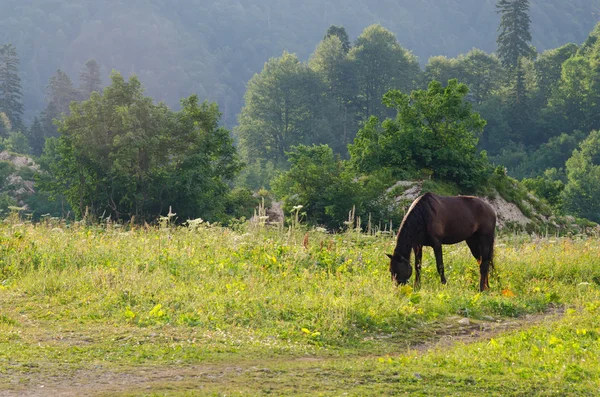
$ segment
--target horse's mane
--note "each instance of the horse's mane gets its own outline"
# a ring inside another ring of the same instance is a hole
[[[407,212],[403,220],[398,233],[396,249],[395,251],[402,256],[410,255],[410,249],[415,245],[422,245],[424,236],[429,219],[436,212],[434,204],[438,199],[431,193],[427,193],[415,200]]]

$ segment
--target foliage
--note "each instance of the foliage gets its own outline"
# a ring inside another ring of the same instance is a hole
[[[10,44],[5,44],[0,47],[0,111],[8,116],[13,129],[17,131],[23,129],[22,118],[24,107],[22,101],[23,96],[22,91],[21,80],[19,74],[19,59],[14,45]]]
[[[47,90],[47,105],[42,115],[42,120],[44,127],[44,135],[48,137],[55,137],[59,135],[54,120],[59,119],[64,115],[70,115],[70,103],[79,99],[79,94],[68,75],[63,71],[58,69],[54,75],[50,78]]]
[[[93,92],[99,92],[102,87],[102,80],[100,66],[98,62],[94,59],[91,59],[86,62],[84,67],[80,73],[80,91],[81,99],[88,99]]]
[[[559,211],[562,209],[562,197],[561,195],[565,187],[564,182],[558,178],[558,171],[554,168],[546,170],[543,176],[538,176],[534,178],[527,178],[522,180],[523,185],[538,197],[545,200],[554,208]]]
[[[262,188],[269,189],[271,180],[276,176],[277,171],[273,161],[256,159],[252,162],[245,164],[235,180],[235,185],[239,187],[244,187],[255,191]]]
[[[285,52],[281,58],[272,58],[266,63],[262,72],[254,76],[248,83],[248,88],[245,95],[245,104],[239,119],[239,124],[236,130],[239,137],[241,152],[245,160],[268,159],[280,165],[285,159],[285,152],[293,145],[312,142],[323,138],[324,130],[322,101],[324,88],[322,82],[312,70],[300,62],[296,56]]]
[[[177,211],[179,219],[194,219],[199,217],[211,221],[225,221],[242,210],[236,209],[233,214],[227,212],[228,205],[240,205],[239,195],[230,195],[230,184],[242,167],[228,130],[219,126],[220,113],[216,104],[206,102],[200,103],[195,95],[181,101],[182,110],[176,114],[174,134],[167,131],[165,138],[169,140],[169,149],[163,148],[161,154],[163,163],[157,163],[156,176],[160,182],[153,188],[161,190],[162,195],[154,196],[161,199],[159,212],[156,201],[153,213],[165,213],[167,203]],[[232,203],[228,203],[228,197],[233,199]]]
[[[393,33],[379,25],[373,25],[366,28],[356,41],[349,54],[350,58],[355,66],[358,85],[357,99],[364,121],[372,116],[383,118],[387,113],[381,101],[382,96],[391,89],[397,89],[407,92],[414,88],[419,78],[420,70],[416,57],[408,51],[401,47]]]
[[[497,39],[498,48],[497,53],[500,60],[505,68],[513,70],[517,68],[521,58],[533,56],[534,52],[529,43],[532,39],[530,31],[531,18],[529,16],[529,0],[498,0],[496,7],[501,16],[499,28],[500,33]]]
[[[31,148],[31,154],[38,156],[42,154],[45,142],[45,131],[41,122],[37,116],[33,122],[29,130],[27,135],[29,147]]]
[[[337,37],[342,45],[342,48],[345,53],[348,53],[351,47],[350,40],[345,28],[342,26],[333,25],[328,28],[325,36],[323,40],[327,40],[329,38],[334,36]]]
[[[476,113],[471,110],[471,104],[464,100],[469,89],[455,79],[449,81],[446,88],[436,81],[431,82],[427,90],[413,91],[410,96],[393,90],[386,94],[384,101],[389,108],[395,108],[398,113],[395,120],[388,119],[379,127],[377,118],[372,118],[369,122],[358,134],[354,144],[349,146],[352,163],[357,170],[368,173],[381,168],[388,168],[399,171],[429,169],[437,179],[455,182],[466,190],[475,191],[478,186],[486,183],[488,163],[484,153],[477,153],[477,136],[485,126],[485,121]]]
[[[428,63],[425,68],[425,75],[428,81],[435,80],[444,82],[455,78],[467,85],[469,88],[469,96],[475,104],[480,104],[489,98],[493,92],[500,88],[503,78],[503,72],[498,58],[494,55],[487,54],[483,51],[478,49],[473,49],[466,54],[462,54],[455,58],[450,58],[443,56],[430,57]]]
[[[356,80],[357,76],[356,66],[349,57],[345,42],[336,35],[331,35],[320,42],[309,60],[309,66],[319,77],[323,81],[325,88],[325,96],[327,109],[325,113],[330,129],[328,143],[336,153],[345,154],[347,150],[346,145],[351,142],[357,129],[357,113],[356,98],[358,87]]]
[[[173,92],[197,92],[222,104],[225,124],[230,124],[241,106],[241,97],[246,81],[270,56],[288,48],[297,52],[270,59],[248,85],[245,103],[235,132],[240,153],[248,166],[235,182],[240,186],[269,188],[273,176],[288,169],[284,154],[296,145],[326,144],[343,159],[348,158],[347,146],[359,131],[372,141],[359,140],[353,143],[359,146],[351,162],[357,181],[380,181],[377,171],[401,179],[433,176],[433,184],[459,185],[460,193],[473,192],[485,183],[487,162],[479,150],[486,150],[495,164],[506,166],[511,177],[537,179],[535,190],[553,190],[538,178],[548,168],[560,169],[584,134],[600,127],[597,106],[599,102],[600,25],[593,30],[582,45],[565,44],[564,26],[571,25],[569,40],[581,42],[594,21],[581,13],[598,10],[584,0],[565,3],[531,4],[527,0],[498,1],[496,10],[501,13],[497,56],[493,54],[492,34],[497,25],[493,2],[477,3],[471,0],[450,9],[445,5],[431,6],[417,0],[409,6],[386,5],[384,17],[372,19],[381,12],[379,5],[326,3],[304,5],[294,16],[283,12],[298,5],[273,4],[265,0],[251,6],[222,2],[180,15],[178,3],[167,8],[158,0],[134,8],[122,1],[112,8],[98,7],[91,11],[87,3],[65,9],[61,0],[48,9],[38,0],[27,7],[0,5],[0,15],[18,15],[0,20],[0,25],[11,43],[2,47],[11,62],[13,87],[20,89],[20,75],[23,79],[26,121],[34,120],[28,128],[12,122],[10,112],[4,112],[6,122],[0,123],[1,148],[28,152],[20,133],[24,133],[33,154],[40,156],[45,138],[59,135],[54,120],[70,113],[69,104],[74,100],[87,100],[93,91],[102,97],[102,70],[115,67],[139,74],[155,97],[174,105]],[[44,193],[57,198],[77,184],[73,197],[97,198],[108,207],[134,207],[111,215],[127,219],[133,214],[162,212],[176,203],[179,215],[199,211],[214,220],[228,220],[230,177],[216,182],[210,179],[211,166],[195,173],[169,166],[144,174],[135,169],[133,155],[122,144],[114,158],[97,162],[78,174],[81,178],[64,181],[62,168],[73,174],[79,170],[66,164],[53,163],[56,173],[40,176],[40,183],[55,185]],[[430,132],[417,134],[429,121],[415,121],[419,126],[404,126],[396,120],[376,122],[395,115],[397,110],[381,104],[381,95],[390,89],[399,89],[405,95],[433,79],[444,82],[456,78],[470,89],[463,99],[488,122],[476,139],[458,139],[457,150]],[[427,12],[428,20],[437,20],[429,30],[443,29],[444,40],[429,40],[430,32],[407,28],[418,11]],[[320,36],[299,40],[297,22],[310,13],[316,31],[327,32],[309,57],[311,47]],[[165,108],[161,128],[180,135],[178,115]],[[150,55],[147,46],[130,45],[125,55],[120,46],[134,40],[140,30],[154,43]],[[143,175],[138,181],[163,183],[169,191],[134,188],[133,175]],[[331,24],[329,7],[335,7],[337,15],[363,15],[358,23],[356,18],[344,18],[345,26]],[[115,205],[111,190],[95,191],[92,186],[108,181],[123,195]],[[44,29],[60,29],[60,39],[41,47],[32,38],[56,37]],[[41,102],[43,88],[48,88],[45,109],[36,121],[32,116],[44,107]],[[125,20],[135,14],[125,27],[113,24],[112,15]],[[181,161],[182,167],[205,167],[205,162]],[[422,74],[414,54],[429,60]],[[108,174],[97,170],[112,162],[119,165]],[[158,152],[156,143],[137,144],[139,148]],[[146,26],[156,26],[157,21],[164,21],[160,36]],[[93,38],[94,46],[84,51],[79,46]],[[231,17],[234,22],[225,29],[216,27]],[[69,76],[78,73],[80,82],[76,88]],[[6,20],[20,20],[18,32]],[[146,134],[138,131],[130,133],[133,141]],[[84,203],[79,199],[76,211],[85,213]],[[530,43],[541,49],[553,48],[538,55]],[[577,15],[576,22],[565,20],[564,15]],[[372,25],[361,31],[367,24],[379,21],[387,26]],[[262,21],[262,27],[246,24],[250,21]],[[162,197],[156,202],[147,201],[147,196]],[[47,87],[42,84],[56,68]],[[25,61],[20,65],[14,48]],[[554,31],[542,30],[542,26],[552,26]],[[455,30],[461,24],[470,28]]]
[[[538,149],[531,153],[523,152],[523,158],[515,166],[510,168],[511,174],[517,178],[527,177],[532,178],[547,169],[554,168],[560,169],[565,167],[566,162],[581,141],[585,138],[585,134],[579,131],[573,131],[573,134],[562,134],[558,136],[550,138],[549,141],[541,145]]]
[[[563,198],[566,209],[577,216],[583,217],[599,223],[600,221],[600,131],[596,130],[591,132],[587,138],[580,143],[579,148],[573,151],[573,155],[567,160],[566,165],[567,182],[564,191]]]
[[[314,225],[323,225],[335,231],[349,221],[353,224],[357,218],[361,218],[362,227],[370,221],[373,224],[386,224],[391,221],[399,223],[402,214],[399,214],[392,197],[386,196],[385,191],[393,182],[389,175],[381,172],[358,178],[345,161],[340,160],[327,145],[309,146],[298,145],[288,155],[290,170],[282,173],[272,181],[273,192],[284,201],[284,210],[288,213],[300,205],[308,222]]]
[[[29,145],[28,140],[26,135],[19,131],[14,131],[9,134],[9,136],[4,140],[4,144],[7,150],[17,153],[24,154],[28,154],[31,150]]]
[[[0,162],[0,188],[3,188],[2,189],[6,188],[7,180],[8,177],[15,172],[16,169],[13,163],[9,161],[3,161],[5,160],[1,161]]]
[[[255,208],[257,208],[260,202],[257,196],[256,198],[251,190],[243,188],[236,188],[229,191],[226,200],[226,207],[225,212],[235,219],[250,219],[252,216]]]
[[[495,1],[466,0],[454,3],[419,0],[408,3],[388,3],[357,0],[351,3],[335,0],[281,3],[275,0],[257,0],[250,2],[223,0],[207,3],[200,0],[171,1],[158,0],[136,3],[119,0],[108,7],[87,0],[76,4],[68,1],[31,0],[27,2],[8,0],[0,4],[0,26],[5,42],[15,44],[21,57],[26,119],[31,120],[45,107],[43,99],[48,77],[59,68],[75,77],[89,57],[95,57],[105,69],[136,73],[147,88],[149,95],[176,107],[181,96],[194,93],[217,102],[224,113],[224,124],[233,127],[242,106],[246,82],[263,67],[265,60],[278,55],[285,49],[297,53],[300,59],[307,59],[317,42],[332,23],[343,23],[352,41],[369,24],[380,23],[394,33],[405,48],[411,49],[424,64],[430,56],[442,54],[452,57],[476,47],[490,53],[494,51],[498,17],[495,12]],[[598,3],[594,0],[550,1],[531,3],[533,44],[540,50],[555,48],[567,42],[581,43],[597,21]]]
[[[182,111],[173,114],[164,104],[155,105],[151,98],[145,97],[139,80],[133,76],[127,83],[119,73],[111,75],[112,83],[103,93],[93,92],[90,99],[80,103],[72,102],[70,114],[59,121],[61,137],[47,141],[42,162],[46,173],[40,177],[41,188],[54,196],[64,195],[79,217],[89,214],[96,216],[109,216],[113,219],[149,219],[173,206],[183,219],[203,216],[210,220],[217,220],[224,216],[225,203],[216,198],[227,194],[229,188],[225,181],[232,179],[240,166],[228,132],[217,126],[219,115],[216,105],[207,103],[199,104],[196,96],[182,100]]]
[[[353,177],[347,170],[344,163],[336,158],[331,148],[326,145],[312,146],[299,145],[292,148],[292,151],[288,153],[288,160],[290,164],[290,170],[275,178],[272,183],[272,187],[275,194],[284,200],[284,209],[288,214],[294,206],[302,205],[302,211],[306,213],[309,221],[318,225],[324,225],[331,228],[337,228],[346,219],[348,213],[356,203],[355,201],[358,196],[358,184],[353,182]]]

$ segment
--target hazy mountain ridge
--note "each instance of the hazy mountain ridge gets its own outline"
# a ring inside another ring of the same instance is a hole
[[[493,0],[445,1],[441,4],[430,0],[410,1],[356,1],[348,4],[339,0],[294,2],[290,1],[260,0],[247,4],[232,0],[223,0],[209,4],[199,0],[155,0],[113,1],[109,5],[89,0],[81,0],[76,3],[59,0],[33,0],[25,4],[18,0],[5,0],[0,5],[0,43],[12,42],[19,52],[27,121],[43,109],[45,88],[51,75],[59,68],[64,69],[74,81],[87,59],[96,58],[103,67],[104,77],[113,68],[126,74],[136,73],[147,88],[148,94],[173,106],[177,106],[179,99],[192,93],[219,103],[226,123],[232,125],[241,107],[246,82],[270,57],[279,56],[284,49],[297,53],[301,59],[307,59],[330,24],[344,25],[353,40],[367,25],[380,23],[395,33],[402,45],[418,56],[421,64],[426,63],[429,56],[438,55],[454,56],[477,47],[489,52],[494,51],[498,20]],[[545,2],[532,1],[531,10],[533,43],[540,51],[570,42],[581,43],[598,20],[600,2],[589,0],[563,1],[553,0]]]

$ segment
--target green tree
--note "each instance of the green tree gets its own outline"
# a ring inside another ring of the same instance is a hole
[[[325,87],[319,76],[306,65],[300,62],[296,56],[286,52],[279,58],[272,58],[265,65],[261,73],[254,76],[248,83],[244,107],[239,118],[239,124],[236,130],[242,155],[248,163],[258,159],[269,159],[279,165],[285,162],[285,151],[297,144],[330,140],[330,132],[323,115],[323,103]]]
[[[100,65],[98,63],[95,59],[91,59],[86,62],[85,67],[81,70],[80,75],[80,85],[79,90],[81,93],[83,99],[89,98],[92,92],[99,92],[102,87],[102,81],[100,69]]]
[[[593,120],[596,110],[594,97],[598,95],[593,88],[592,82],[595,73],[594,66],[586,56],[576,55],[563,62],[562,69],[561,79],[556,90],[552,93],[545,113],[554,123],[551,127],[553,131],[569,131],[573,129],[588,131],[594,128]]]
[[[421,72],[416,57],[408,51],[401,47],[393,33],[379,25],[373,25],[366,28],[356,41],[349,54],[355,68],[358,85],[358,99],[360,106],[362,119],[366,120],[371,116],[383,117],[388,113],[381,101],[382,96],[390,89],[398,89],[404,92],[409,92],[415,85],[419,78]]]
[[[538,93],[544,105],[545,105],[554,90],[556,89],[561,78],[562,68],[563,63],[577,53],[578,47],[577,45],[570,43],[558,48],[546,51],[539,55],[535,62],[536,82]]]
[[[289,213],[298,205],[303,205],[301,212],[306,213],[306,218],[309,223],[325,226],[333,230],[343,227],[351,210],[355,217],[352,222],[361,217],[363,227],[371,220],[371,225],[386,224],[391,220],[395,223],[399,223],[403,215],[396,205],[394,198],[386,193],[386,189],[394,182],[387,172],[377,172],[373,175],[358,177],[347,161],[340,159],[328,145],[297,145],[288,153],[289,170],[278,175],[272,182],[273,192],[284,201],[284,210]]]
[[[545,143],[541,145],[534,151],[528,154],[518,166],[511,170],[511,175],[517,178],[524,178],[522,177],[532,178],[543,173],[545,170],[553,168],[560,169],[564,169],[566,161],[570,158],[573,152],[587,135],[577,130],[569,134],[564,133],[558,136],[552,137]]]
[[[354,167],[361,172],[370,173],[383,168],[387,168],[402,173],[427,169],[432,172],[434,178],[454,182],[466,189],[474,191],[485,182],[489,166],[486,155],[477,150],[478,137],[486,123],[478,113],[473,112],[470,103],[465,100],[468,93],[468,87],[454,79],[449,81],[446,87],[434,80],[430,83],[427,90],[417,90],[408,95],[394,89],[385,95],[384,104],[397,110],[397,118],[385,120],[379,127],[378,119],[374,118],[359,132],[355,141],[349,148]]]
[[[529,16],[529,0],[498,0],[496,5],[497,11],[501,16],[500,24],[498,29],[500,32],[497,38],[498,47],[497,52],[498,56],[501,61],[503,66],[509,70],[516,70],[518,66],[521,57],[529,57],[533,56],[534,52],[529,43],[532,39],[530,31],[531,20]]]
[[[58,131],[54,123],[54,119],[59,119],[63,114],[68,115],[70,111],[70,103],[79,99],[78,91],[74,87],[72,81],[66,73],[59,69],[50,79],[47,89],[47,105],[42,116],[42,123],[47,136],[56,136]]]
[[[351,47],[349,37],[344,27],[340,26],[333,25],[328,28],[325,37],[324,35],[324,40],[334,36],[338,38],[340,41],[342,48],[345,53],[348,53]]]
[[[347,154],[347,144],[351,142],[358,127],[354,110],[354,106],[357,89],[355,71],[344,47],[344,43],[335,35],[328,36],[318,45],[309,62],[310,67],[320,78],[324,83],[326,88],[324,105],[331,107],[326,111],[328,123],[331,127],[331,140],[329,143],[336,153]]]
[[[597,110],[600,105],[600,25],[599,23],[584,44],[578,49],[577,53],[566,59],[562,65],[561,76],[556,88],[551,93],[544,115],[549,121],[544,125],[555,135],[563,131],[567,132],[575,129],[586,131],[600,128],[600,115]]]
[[[346,170],[343,162],[337,158],[330,147],[326,145],[315,145],[311,146],[297,145],[288,154],[288,160],[290,164],[290,170],[275,178],[271,185],[276,195],[284,200],[284,210],[289,213],[295,205],[303,205],[302,211],[306,212],[308,221],[315,224],[336,228],[344,221],[359,195],[359,185],[353,182],[353,175]]]
[[[10,161],[0,160],[0,189],[4,189],[7,185],[7,180],[9,176],[13,174],[16,170],[16,169],[15,165],[11,162]]]
[[[112,84],[101,93],[93,92],[89,100],[81,102],[72,102],[70,115],[64,115],[59,122],[60,138],[47,140],[42,162],[47,173],[41,180],[41,186],[55,196],[64,195],[79,217],[87,213],[94,216],[109,215],[114,219],[148,219],[167,212],[171,205],[181,219],[201,217],[213,221],[225,216],[226,203],[218,197],[226,196],[229,190],[227,181],[232,179],[240,165],[228,131],[218,127],[219,113],[216,104],[199,104],[196,96],[183,100],[181,112],[173,113],[163,104],[154,104],[152,98],[143,95],[143,89],[137,77],[132,77],[126,82],[119,73],[112,73],[111,78]]]
[[[469,88],[469,92],[476,104],[480,104],[486,100],[497,90],[501,87],[502,77],[502,68],[499,60],[495,55],[490,55],[479,49],[472,49],[469,53],[458,57],[463,73],[461,77],[458,76],[454,77],[465,83]]]
[[[27,137],[29,145],[31,149],[31,154],[38,156],[42,154],[45,143],[45,139],[46,135],[45,131],[39,118],[35,117],[33,122],[29,129]]]
[[[15,153],[24,154],[29,154],[31,149],[28,142],[26,135],[19,131],[12,131],[9,135],[9,137],[4,140],[4,144],[7,149]]]
[[[546,200],[556,211],[562,211],[562,192],[564,191],[565,185],[563,181],[559,177],[559,171],[555,168],[550,169],[546,170],[542,176],[538,176],[534,178],[523,179],[522,183],[539,198]]]
[[[501,14],[500,24],[498,29],[500,32],[497,39],[498,47],[497,51],[498,57],[505,68],[510,82],[511,118],[509,122],[511,129],[519,135],[525,135],[529,129],[531,117],[527,96],[523,58],[531,58],[535,57],[535,51],[529,44],[532,38],[530,33],[529,0],[497,0],[497,12]]]
[[[430,58],[425,68],[424,78],[428,81],[436,80],[437,81],[448,81],[452,79],[458,79],[463,82],[464,74],[464,65],[456,58],[449,58],[445,56],[435,56]]]
[[[24,107],[22,101],[22,93],[21,80],[19,74],[19,59],[15,47],[11,44],[7,44],[0,47],[0,111],[6,114],[10,120],[12,127],[15,131],[23,129],[22,118]]]
[[[36,208],[43,207],[54,207],[52,212],[57,216],[64,217],[70,212],[71,208],[66,197],[67,191],[73,188],[73,176],[76,172],[85,170],[78,170],[76,163],[70,162],[71,158],[63,158],[68,148],[64,146],[59,149],[60,142],[58,138],[54,137],[50,137],[44,141],[44,149],[37,161],[40,167],[40,172],[35,174],[36,192],[35,197],[45,204],[36,203]],[[84,189],[80,189],[81,199],[78,207],[81,214],[85,213]],[[72,198],[77,198],[76,194],[71,192]],[[57,205],[60,209],[56,209]]]
[[[3,137],[7,137],[11,131],[12,129],[12,125],[10,120],[7,115],[3,112],[0,112],[0,138]]]
[[[451,79],[457,79],[466,84],[469,88],[469,95],[475,103],[480,104],[485,100],[489,98],[492,93],[501,87],[503,76],[502,68],[497,57],[487,54],[481,50],[477,49],[473,49],[469,53],[460,55],[456,58],[450,58],[443,56],[431,57],[425,69],[425,76],[427,80],[447,81]]]
[[[578,216],[586,218],[596,222],[600,222],[600,131],[594,129],[573,153],[566,163],[567,182],[563,194],[563,199],[565,208],[568,212]]]
[[[165,197],[161,202],[160,213],[164,212],[166,204],[173,205],[181,219],[187,219],[200,217],[213,221],[217,220],[224,221],[231,215],[237,216],[244,212],[239,207],[239,201],[244,194],[240,191],[230,192],[230,183],[241,169],[242,166],[229,131],[219,126],[221,114],[216,104],[207,102],[199,103],[197,96],[194,95],[181,101],[182,110],[176,114],[176,134],[170,140],[170,150],[164,150],[162,162],[168,164],[164,171],[164,185],[160,187]]]

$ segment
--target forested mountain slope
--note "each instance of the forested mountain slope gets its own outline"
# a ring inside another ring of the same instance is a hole
[[[105,77],[112,68],[127,73],[136,73],[147,88],[148,94],[175,106],[179,99],[193,93],[219,103],[226,124],[233,125],[241,107],[246,83],[270,57],[281,55],[284,49],[297,53],[301,59],[307,59],[329,26],[333,24],[345,26],[352,40],[366,27],[374,23],[380,23],[395,33],[401,44],[418,56],[422,65],[433,55],[455,56],[476,46],[488,52],[495,51],[498,20],[494,0],[433,1],[429,0],[360,0],[350,1],[332,0],[322,1],[256,0],[244,2],[233,0],[206,1],[202,0],[114,0],[110,2],[53,0],[3,0],[0,4],[0,43],[14,43],[21,59],[21,69],[27,122],[44,107],[44,97],[49,78],[59,67],[75,78],[88,59],[96,58],[102,66]],[[557,47],[568,42],[581,43],[599,18],[600,5],[597,0],[532,1],[531,10],[533,43],[539,51]]]

